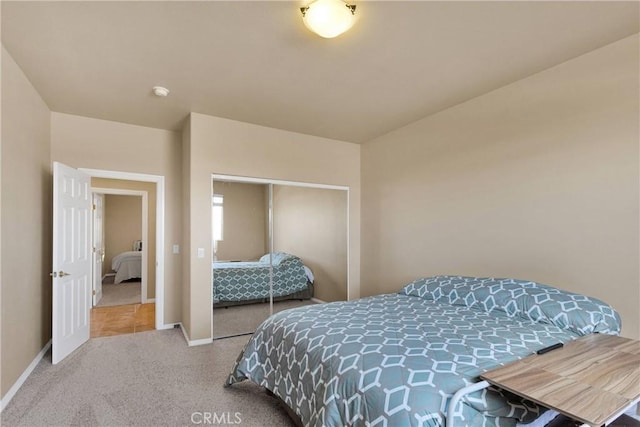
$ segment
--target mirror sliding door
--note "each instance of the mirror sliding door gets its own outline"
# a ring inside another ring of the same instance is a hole
[[[213,272],[212,295],[214,339],[253,333],[262,321],[275,312],[310,304],[346,300],[348,296],[348,194],[347,188],[218,175],[213,175],[212,188],[212,222]]]
[[[271,266],[269,253],[271,245],[269,211],[269,184],[222,180],[213,179],[212,189],[212,253],[213,283],[212,287],[213,327],[213,339],[252,333],[255,329],[270,313]]]
[[[273,245],[275,253],[287,253],[296,255],[303,261],[313,283],[313,297],[316,302],[347,301],[348,253],[347,243],[348,193],[344,190],[317,188],[295,185],[283,185],[275,184],[273,188]]]

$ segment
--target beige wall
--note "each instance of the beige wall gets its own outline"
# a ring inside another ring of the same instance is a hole
[[[210,214],[211,173],[350,186],[350,251],[351,297],[358,297],[360,290],[360,145],[316,137],[199,114],[193,112],[190,117],[190,192],[190,227],[184,231],[190,234],[191,295],[189,304],[190,326],[188,332],[191,340],[211,338],[211,226]],[[195,256],[197,248],[205,249],[205,257],[201,259]]]
[[[362,146],[363,196],[362,291],[364,295],[395,291],[416,277],[440,274],[511,277],[533,280],[602,299],[611,304],[623,315],[623,335],[640,339],[639,216],[639,103],[638,38],[637,34],[387,134]]]
[[[97,178],[93,177],[91,181],[92,187],[99,188],[142,191],[147,192],[147,238],[148,242],[143,242],[143,247],[147,252],[148,261],[147,270],[147,299],[155,298],[156,290],[156,270],[153,260],[156,260],[156,209],[157,205],[156,184],[152,182]],[[123,251],[132,250],[132,241],[127,245],[127,240],[123,239],[122,243],[117,245],[123,250],[113,250],[109,248],[109,241],[110,237],[107,233],[105,240],[107,253],[105,257],[105,262],[103,266],[107,271],[111,271],[111,260],[110,255],[112,257]],[[130,213],[134,217],[139,218],[139,222],[127,224],[127,227],[137,228],[139,234],[141,229],[141,214]],[[106,202],[105,214],[109,215],[113,207],[110,202]],[[115,197],[136,197],[134,196],[125,196],[107,195],[107,200],[111,201]],[[125,218],[130,214],[117,213]],[[141,239],[139,236],[135,241]],[[141,197],[138,198],[141,204]]]
[[[293,186],[273,185],[273,226],[274,251],[290,253],[300,257],[313,272],[315,280],[314,297],[327,302],[347,300],[347,191]]]
[[[3,398],[19,377],[51,338],[51,280],[48,274],[51,270],[52,222],[52,185],[50,147],[50,113],[47,106],[3,46],[2,51],[2,99],[1,196],[2,213],[1,222],[1,291],[2,296],[0,320],[1,346],[1,372],[0,393]]]
[[[182,259],[180,254],[172,254],[172,244],[182,244],[182,193],[181,134],[175,132],[52,112],[51,117],[51,147],[53,160],[59,161],[73,167],[148,174],[165,176],[164,243],[164,323],[181,322]]]
[[[265,239],[265,226],[268,216],[265,207],[265,184],[257,184],[217,181],[213,180],[213,187],[215,194],[220,194],[224,196],[223,212],[223,240],[218,243],[217,260],[256,260],[268,251],[267,243]]]

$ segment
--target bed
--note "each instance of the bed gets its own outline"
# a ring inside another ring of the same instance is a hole
[[[142,251],[128,251],[126,252],[122,252],[112,258],[112,269],[116,272],[114,280],[114,284],[120,283],[126,280],[142,277]]]
[[[313,295],[313,274],[303,263],[301,259],[294,255],[282,252],[263,255],[257,262],[213,262],[213,306],[217,307],[266,301],[270,298],[270,258],[273,266],[273,296],[275,300],[290,299],[310,299]]]
[[[493,388],[469,394],[456,408],[448,408],[449,401],[455,392],[479,380],[478,376],[489,369],[520,359],[542,348],[592,333],[619,334],[621,325],[620,317],[610,306],[596,299],[563,291],[533,282],[510,279],[476,278],[456,276],[438,276],[413,281],[396,294],[387,294],[350,301],[300,307],[274,314],[260,325],[237,360],[227,381],[226,386],[245,380],[251,380],[274,394],[288,406],[305,426],[385,425],[390,426],[444,426],[447,411],[455,411],[458,425],[509,427],[531,422],[542,414],[545,409]]]

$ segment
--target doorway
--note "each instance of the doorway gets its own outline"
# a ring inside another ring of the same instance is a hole
[[[94,287],[95,291],[93,307],[103,307],[132,304],[147,302],[147,287],[155,287],[154,281],[147,278],[148,259],[147,238],[148,222],[147,192],[98,188],[91,187],[94,194],[94,216],[93,230],[95,261],[94,266],[96,273]]]
[[[91,337],[111,336],[145,331],[154,329],[155,306],[153,297],[155,293],[155,272],[148,260],[155,259],[155,210],[156,188],[155,183],[125,180],[117,180],[92,177],[91,184],[94,201],[93,231],[94,271],[100,273],[94,275],[94,306],[91,311]],[[152,206],[149,210],[150,198]]]
[[[158,307],[154,305],[147,318],[150,329],[167,329],[163,322],[164,314],[164,249],[164,176],[88,169],[77,169],[58,162],[53,162],[53,267],[54,271],[50,274],[54,281],[54,290],[52,308],[52,361],[54,365],[59,362],[89,339],[91,327],[100,322],[91,316],[93,286],[94,278],[98,276],[97,272],[93,271],[95,260],[92,235],[92,204],[91,177],[129,181],[139,181],[155,183],[155,222],[154,227],[155,245],[146,245],[156,250],[150,266],[156,277],[153,289]],[[134,331],[137,323],[134,316]]]
[[[106,188],[105,185],[123,185],[113,180],[92,179],[92,190],[94,202],[93,229],[94,275],[94,307],[100,307],[153,302],[148,299],[148,288],[154,295],[155,276],[149,267],[148,258],[155,258],[155,241],[150,241],[148,236],[154,234],[154,224],[150,224],[150,214],[148,206],[149,191],[155,192],[154,184],[145,184],[150,191],[131,190],[119,188]],[[137,187],[143,183],[136,183]]]
[[[153,311],[148,307],[143,309],[146,320],[134,322],[134,326],[139,326],[130,332],[137,332],[139,328],[145,326],[154,329],[162,329],[166,328],[164,324],[164,208],[165,186],[163,176],[135,173],[80,168],[79,170],[89,175],[92,179],[94,189],[100,191],[113,190],[117,183],[128,185],[129,191],[138,191],[138,196],[145,197],[143,193],[147,193],[147,211],[142,214],[148,219],[146,237],[142,238],[143,265],[140,267],[148,273],[141,279],[151,282],[146,286],[142,285],[141,294],[142,306],[150,303],[153,307]],[[133,320],[141,315],[140,307],[136,310],[130,311],[121,317]],[[131,183],[149,184],[154,187],[154,197],[148,188],[137,187],[131,188]],[[94,181],[97,179],[103,179],[103,181]],[[98,318],[96,323],[103,319]],[[150,250],[145,251],[145,247]]]

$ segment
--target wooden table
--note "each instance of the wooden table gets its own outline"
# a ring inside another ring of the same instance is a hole
[[[601,426],[614,420],[632,405],[640,400],[640,341],[610,335],[592,334],[567,343],[563,347],[541,355],[535,354],[518,361],[482,374],[481,378],[498,387],[528,399],[590,426]]]

